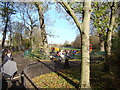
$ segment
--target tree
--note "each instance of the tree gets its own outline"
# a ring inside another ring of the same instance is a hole
[[[110,13],[109,25],[108,25],[106,39],[106,49],[105,47],[106,51],[106,60],[104,64],[104,68],[103,66],[104,71],[110,73],[111,71],[110,62],[109,57],[111,54],[111,50],[112,42],[111,44],[112,37],[112,33],[114,29],[116,23],[115,22],[116,15],[117,3],[116,2],[112,2],[112,6],[111,3],[109,3],[111,12]]]
[[[93,4],[92,2],[93,12],[91,16],[92,21],[93,19],[93,27],[95,27],[96,31],[97,35],[98,33],[99,41],[100,49],[101,51],[105,51],[104,47],[106,32],[106,30],[108,26],[109,16],[109,12],[110,12],[108,3],[106,2],[94,2]]]
[[[24,36],[23,35],[25,28],[24,24],[19,22],[13,22],[12,25],[12,34],[13,32],[12,37],[12,45],[14,46],[19,50],[23,50],[23,45],[24,37],[23,39]]]
[[[81,88],[90,88],[90,64],[89,49],[89,39],[90,23],[90,18],[92,10],[91,9],[91,1],[89,0],[89,2],[88,2],[85,0],[83,10],[83,21],[84,22],[80,23],[74,12],[69,5],[65,2],[59,2],[70,16],[71,16],[76,24],[76,25],[81,33],[82,46],[81,50],[82,48],[82,63],[81,78]]]
[[[107,56],[111,55],[111,45],[112,33],[114,29],[115,23],[116,25],[115,21],[116,15],[117,3],[116,2],[112,2],[112,5],[110,5],[110,11],[111,9],[110,18],[109,25],[107,29],[106,42],[106,54]]]
[[[99,47],[99,37],[95,34],[96,35],[91,35],[90,38],[90,43],[92,44],[92,48],[95,49],[97,49],[98,51]]]
[[[35,13],[37,12],[36,8],[33,4],[29,3],[21,3],[17,5],[16,5],[18,13],[20,13],[20,17],[17,18],[20,20],[22,20],[23,24],[25,25],[28,32],[28,35],[30,39],[31,43],[31,49],[33,50],[34,49],[33,46],[34,45],[33,40],[33,32],[35,27],[39,26],[38,20],[39,21],[36,14]]]
[[[97,35],[90,35],[90,44],[92,44],[93,49],[98,49],[99,47],[99,39]],[[81,48],[81,38],[80,34],[78,35],[77,36],[74,42],[73,43],[73,47],[77,48]]]
[[[73,43],[73,47],[77,48],[81,48],[81,38],[80,34],[78,35],[77,36],[74,42]]]
[[[42,45],[42,41],[40,37],[41,37],[41,32],[39,28],[40,27],[35,27],[33,30],[33,38],[32,36],[33,40],[34,45],[33,43],[33,48],[36,48],[41,46]]]
[[[71,47],[71,43],[70,45],[69,41],[66,40],[63,45],[65,47]]]
[[[47,59],[49,56],[49,51],[48,44],[47,37],[45,29],[45,25],[43,12],[42,3],[35,3],[35,5],[38,11],[39,17],[40,27],[41,33],[42,43],[46,57]]]
[[[1,3],[0,8],[2,12],[0,14],[1,15],[3,20],[3,24],[5,24],[3,32],[2,44],[2,48],[4,48],[5,38],[6,40],[6,36],[8,29],[7,31],[9,20],[10,22],[10,18],[12,14],[15,14],[15,10],[13,8],[13,3],[7,2],[1,2],[0,5]]]

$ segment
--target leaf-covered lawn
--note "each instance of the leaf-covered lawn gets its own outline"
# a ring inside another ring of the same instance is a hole
[[[53,73],[46,73],[48,74],[41,75],[33,79],[33,82],[38,86],[36,87],[43,88],[75,88],[71,85],[65,80],[60,76],[59,77],[56,73],[52,72]]]
[[[61,76],[64,76],[68,78],[70,82],[71,81],[75,83],[73,84],[77,84],[75,85],[78,86],[80,82],[80,67],[76,67],[78,68],[73,68],[59,71],[59,73],[62,75],[57,75],[57,74],[53,72],[38,76],[39,77],[33,78],[33,82],[38,86],[36,87],[43,88],[75,88],[75,86],[71,84],[63,77]],[[99,88],[103,89],[104,88],[114,88],[115,90],[116,86],[115,88],[115,82],[114,77],[110,74],[103,72],[102,73],[103,63],[98,63],[100,64],[91,64],[91,78],[90,76],[91,85],[92,89],[96,89],[97,90]],[[105,89],[103,90],[107,90]]]

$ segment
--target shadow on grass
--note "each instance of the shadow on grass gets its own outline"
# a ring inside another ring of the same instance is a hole
[[[103,67],[103,64],[101,60],[99,63],[95,63],[91,63],[91,73],[90,77],[91,77],[90,79],[91,83],[91,87],[95,90],[117,90],[115,85],[116,85],[117,82],[115,82],[114,78],[111,74],[107,73],[105,73],[102,71]],[[57,62],[55,62],[55,68],[52,68],[50,65],[46,64],[43,62],[39,60],[37,61],[43,64],[58,75],[65,79],[66,81],[77,89],[78,89],[79,85],[80,84],[78,84],[72,80],[75,79],[80,80],[80,77],[77,76],[80,76],[80,72],[77,71],[80,71],[80,67],[77,67],[77,69],[73,68],[68,69],[64,70],[64,69],[60,71],[59,72],[57,68],[59,68],[57,67],[61,65],[61,63]],[[99,59],[97,58],[95,58],[95,62]],[[73,79],[70,79],[71,78]]]
[[[77,89],[78,89],[79,85],[80,84],[75,83],[74,81],[70,79],[66,76],[62,74],[58,71],[58,69],[60,65],[60,63],[58,62],[54,62],[55,66],[53,69],[50,65],[49,65],[39,60],[37,60],[38,62],[43,64],[44,65],[52,71],[56,73],[59,77],[60,76],[66,80],[66,81]],[[63,66],[64,68],[64,65]]]

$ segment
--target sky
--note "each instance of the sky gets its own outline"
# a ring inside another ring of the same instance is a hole
[[[58,13],[58,12],[55,8],[55,6],[52,6],[51,10],[49,10],[46,14],[47,17],[49,14],[49,18],[53,19],[52,20],[53,23],[55,20],[55,24],[54,22],[51,26],[48,26],[52,31],[55,35],[55,37],[48,37],[48,42],[53,44],[54,43],[59,44],[63,44],[66,40],[70,42],[74,41],[78,33],[79,35],[79,32],[78,32],[76,27],[75,24],[70,22],[71,21],[66,20],[65,14],[63,13]]]
[[[66,19],[65,15],[64,13],[66,12],[62,13],[58,13],[58,11],[54,8],[56,8],[55,5],[52,5],[50,10],[47,11],[44,16],[47,20],[48,19],[46,22],[46,30],[47,32],[51,32],[54,37],[47,36],[48,38],[48,43],[51,44],[62,44],[66,41],[72,42],[73,41],[74,41],[78,33],[79,35],[79,32],[78,32],[76,27],[74,23],[71,24],[71,22],[67,20]],[[0,39],[2,39],[2,32],[0,32]]]

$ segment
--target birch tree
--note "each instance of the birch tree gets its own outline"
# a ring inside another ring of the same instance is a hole
[[[71,8],[66,2],[59,2],[70,16],[71,16],[79,30],[81,34],[82,48],[81,46],[82,52],[82,63],[81,78],[81,88],[90,88],[90,63],[89,48],[89,39],[90,23],[90,18],[92,10],[91,9],[91,1],[89,0],[89,2],[86,0],[85,0],[83,10],[83,21],[81,24],[79,21],[73,10]]]

